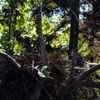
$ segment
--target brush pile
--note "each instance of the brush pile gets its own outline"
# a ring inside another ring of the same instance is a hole
[[[28,53],[23,55],[15,56],[14,59],[20,66],[18,69],[12,62],[11,63],[8,56],[8,58],[0,56],[0,91],[0,100],[31,100],[29,99],[34,92],[35,90],[35,88],[38,83],[42,88],[41,100],[48,100],[52,97],[53,99],[53,96],[59,95],[59,88],[66,85],[67,81],[69,77],[68,66],[69,68],[69,63],[65,60],[60,57],[59,53],[55,52],[56,53],[48,53],[48,62],[50,70],[51,71],[46,70],[45,73],[41,72],[42,67],[42,61],[41,56],[40,54],[36,54]],[[42,86],[41,82],[39,83],[39,79],[41,78],[45,78],[43,79],[47,82],[44,83],[46,84]],[[41,77],[44,75],[45,77]],[[40,71],[40,75],[39,73]]]

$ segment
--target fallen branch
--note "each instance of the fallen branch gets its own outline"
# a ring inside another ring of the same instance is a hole
[[[21,67],[21,65],[15,61],[15,59],[11,57],[11,56],[6,53],[2,52],[0,52],[0,56],[4,58],[8,61],[12,63],[13,66],[17,68],[17,69]]]

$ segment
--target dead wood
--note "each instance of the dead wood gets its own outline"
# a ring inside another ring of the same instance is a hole
[[[19,63],[17,63],[15,59],[6,53],[2,52],[0,52],[0,56],[4,58],[8,61],[12,63],[13,64],[15,68],[20,68],[21,67]]]
[[[96,65],[92,67],[88,70],[82,73],[78,76],[76,77],[74,83],[73,81],[72,86],[79,85],[80,82],[86,78],[91,74],[99,69],[100,69],[100,63],[98,64],[96,64]]]

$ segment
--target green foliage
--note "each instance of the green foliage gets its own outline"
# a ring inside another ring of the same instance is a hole
[[[49,46],[50,48],[54,50],[53,48],[69,48],[70,36],[70,26],[71,28],[70,22],[66,23],[63,27],[60,27],[57,31],[53,31],[57,28],[58,28],[60,23],[66,18],[66,20],[70,20],[70,16],[69,9],[65,10],[62,10],[60,7],[64,8],[69,7],[67,3],[67,1],[63,0],[63,1],[60,0],[59,2],[56,0],[53,1],[53,2],[49,0],[33,0],[35,1],[29,0],[5,0],[4,2],[0,1],[0,5],[2,5],[2,8],[0,14],[0,49],[7,51],[8,47],[8,43],[12,44],[11,48],[9,49],[15,54],[20,54],[22,48],[24,48],[28,49],[29,52],[39,52],[39,46],[37,30],[37,23],[36,19],[38,12],[38,8],[41,4],[43,7],[43,13],[42,26],[44,37],[45,42],[47,47]],[[91,49],[93,49],[89,47],[89,43],[87,40],[84,42],[85,39],[83,35],[82,34],[84,33],[80,33],[79,39],[79,43],[78,48],[79,46],[79,51],[84,58],[85,59],[89,61],[89,55],[93,55],[91,53]],[[87,8],[87,11],[91,11],[92,10],[92,6],[88,7],[88,4],[92,5],[90,4],[92,3],[87,0],[81,0],[81,5],[80,5],[82,9],[86,9],[82,12],[83,14],[86,10]],[[95,63],[98,60],[99,63],[99,60],[97,59],[95,59]],[[85,5],[84,8],[82,5]],[[51,17],[49,16],[51,13]],[[67,15],[67,16],[64,15],[68,14]],[[66,2],[66,4],[64,3]],[[82,47],[81,45],[82,43]]]
[[[46,79],[50,79],[54,80],[54,78],[50,76],[50,73],[52,73],[47,70],[44,70],[42,71],[45,76]]]
[[[15,43],[13,50],[14,48],[14,53],[18,55],[20,54],[22,47],[22,46],[18,41],[14,40],[14,45]]]

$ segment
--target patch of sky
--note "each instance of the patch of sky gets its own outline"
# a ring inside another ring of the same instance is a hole
[[[0,5],[0,10],[2,10],[2,5]]]
[[[2,5],[0,5],[0,10],[2,10]]]
[[[87,12],[92,11],[93,7],[91,3],[87,3],[89,4],[82,4],[80,8],[80,11],[83,12]]]
[[[85,19],[85,17],[83,15],[84,12],[88,12],[92,11],[93,7],[91,3],[87,3],[89,4],[82,4],[80,8],[80,13],[79,18],[82,22],[83,18]]]
[[[3,4],[5,0],[0,0],[0,10],[2,10],[2,5],[3,7],[2,3]]]
[[[59,6],[54,12],[52,17],[51,17],[53,20],[53,22],[57,22],[57,18],[58,19],[65,14],[64,13],[63,10],[62,12]],[[59,12],[57,12],[58,9]]]

